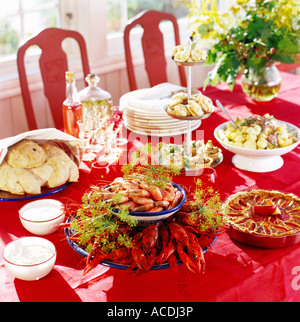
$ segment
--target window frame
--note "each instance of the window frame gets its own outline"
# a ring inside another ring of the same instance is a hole
[[[20,26],[20,37],[21,39],[20,44],[26,38],[25,31],[25,16],[28,14],[43,12],[45,12],[51,10],[57,10],[58,14],[57,21],[58,19],[58,24],[59,26],[60,18],[60,6],[61,0],[57,0],[57,2],[49,3],[50,4],[45,4],[38,8],[32,8],[28,9],[24,8],[24,0],[17,0],[18,2],[18,9],[14,11],[8,11],[4,9],[1,15],[5,18],[4,19],[13,17],[17,17],[19,18]],[[11,60],[15,57],[15,54],[9,54],[2,57],[0,57],[0,62],[3,62]]]
[[[106,25],[106,0],[58,0],[59,18],[58,27],[68,29],[78,30],[82,34],[86,41],[90,66],[91,70],[96,73],[107,73],[126,68],[123,43],[123,33],[121,32],[111,35],[107,34]],[[0,86],[2,90],[0,93],[0,98],[10,97],[14,95],[20,94],[16,61],[16,56],[14,55],[5,59],[0,60],[0,70],[4,72],[0,76]],[[42,88],[42,84],[39,77],[38,67],[36,61],[36,55],[27,58],[28,64],[28,70],[30,74],[30,83],[33,83],[34,88]],[[188,18],[182,18],[178,20],[180,33],[180,37],[183,42],[190,36],[187,29],[188,23]],[[74,71],[81,71],[79,57],[72,57],[72,64]],[[134,63],[141,64],[143,60],[141,52],[137,52],[134,56]],[[162,32],[167,32],[172,28],[166,21],[166,25],[162,24]],[[166,46],[166,51],[169,51],[170,47]],[[94,23],[87,23],[89,21]],[[125,13],[124,5],[123,10]]]
[[[0,92],[0,99],[3,99],[15,96],[20,94],[18,75],[16,60],[16,54],[10,54],[0,58],[0,68],[1,72],[0,77],[0,86],[2,90]],[[20,15],[21,23],[23,25],[24,15],[30,13],[39,12],[56,8],[58,9],[58,22],[57,27],[62,27],[63,24],[67,25],[67,19],[62,19],[64,15],[68,12],[68,5],[71,0],[66,0],[62,1],[60,0],[52,6],[43,6],[41,10],[39,9],[22,10],[22,0],[18,0],[20,4],[19,10],[9,13],[7,16]],[[26,56],[27,69],[30,75],[30,81],[33,85],[33,89],[42,88],[40,77],[37,64],[37,58],[39,54],[32,53]],[[22,27],[20,32],[24,34],[24,28]]]

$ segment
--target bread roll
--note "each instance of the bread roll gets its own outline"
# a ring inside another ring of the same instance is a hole
[[[72,182],[77,182],[79,178],[79,171],[77,166],[63,150],[56,146],[49,144],[45,144],[39,145],[30,140],[23,140],[8,149],[7,156],[0,166],[0,190],[6,191],[16,195],[31,194],[41,194],[41,186],[47,186],[50,188],[54,188],[62,185],[69,181]]]
[[[0,166],[0,189],[4,191],[7,191],[11,193],[19,195],[23,195],[25,193],[23,188],[22,187],[19,183],[15,172],[15,169],[10,166],[9,164],[4,161],[3,161]]]
[[[54,184],[61,182],[62,178],[66,177],[67,178],[65,182],[68,181],[73,182],[77,182],[79,178],[79,171],[77,166],[63,150],[58,147],[54,146],[50,144],[43,144],[40,146],[44,149],[46,157],[46,163],[51,165],[53,167],[55,174],[54,172],[51,176],[50,182],[47,183],[50,188]],[[64,167],[64,169],[59,169],[60,167]]]
[[[9,148],[6,156],[6,160],[9,165],[13,167],[28,168],[33,168],[38,167],[45,163],[46,156],[44,151],[39,145],[34,142],[30,140],[24,139],[16,144]]]
[[[7,191],[13,194],[21,195],[28,194],[41,194],[41,187],[39,178],[28,170],[23,168],[14,168],[4,161],[0,166],[0,190]]]
[[[51,159],[47,161],[47,164],[52,166],[54,170],[49,178],[47,182],[48,187],[53,188],[61,185],[68,181],[68,180],[70,173],[70,168],[69,161],[64,158],[64,157],[60,156],[56,156],[51,158]]]
[[[41,186],[40,181],[38,176],[24,168],[14,168],[17,178],[18,181],[22,187],[25,193],[30,194],[40,194],[41,192]]]
[[[36,168],[29,170],[39,177],[41,186],[43,186],[47,185],[47,183],[51,175],[54,171],[54,168],[50,165],[46,163],[41,166],[37,168]]]
[[[68,155],[60,148],[56,146],[49,144],[45,143],[47,144],[41,144],[40,147],[44,150],[45,156],[45,161],[47,161],[53,157],[60,156],[64,157],[66,159],[70,159]]]

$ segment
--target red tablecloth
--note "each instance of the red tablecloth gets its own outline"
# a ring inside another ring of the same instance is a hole
[[[54,243],[57,249],[57,259],[55,267],[49,275],[38,281],[30,282],[15,279],[5,270],[2,258],[0,258],[0,301],[96,301],[107,302],[154,301],[158,302],[165,301],[195,302],[200,301],[300,301],[300,245],[277,249],[260,249],[244,245],[233,240],[225,234],[218,238],[211,250],[205,254],[207,266],[205,275],[195,275],[186,271],[182,264],[175,273],[170,269],[154,270],[140,276],[134,276],[131,272],[99,265],[84,277],[82,273],[84,265],[83,258],[70,247],[61,231],[45,237]],[[284,166],[279,170],[267,173],[252,173],[235,168],[231,163],[232,154],[224,149],[224,161],[216,168],[217,174],[216,185],[223,199],[227,196],[238,191],[251,188],[275,189],[300,195],[300,173],[299,169],[300,157],[300,146],[284,157]],[[270,113],[278,119],[293,123],[300,128],[300,107],[299,103],[300,85],[300,77],[282,72],[283,83],[279,96],[270,103],[257,103],[250,100],[243,94],[239,82],[236,86],[234,92],[230,92],[225,85],[207,89],[205,94],[214,100],[218,98],[233,116],[247,116],[251,113],[261,114]],[[19,237],[32,235],[22,227],[18,217],[18,209],[28,201],[16,202],[9,201],[0,203],[0,250],[1,254],[7,243]],[[64,201],[68,198],[80,200],[81,196],[89,183],[89,175],[88,168],[82,165],[79,183],[72,184],[66,189],[50,197]],[[218,145],[213,136],[213,130],[219,124],[228,120],[218,108],[209,119],[204,120],[199,130],[203,130],[205,141],[211,139]],[[188,186],[193,184],[194,177],[181,177],[174,178],[174,181]]]

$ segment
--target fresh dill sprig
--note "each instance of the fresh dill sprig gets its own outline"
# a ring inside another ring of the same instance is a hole
[[[160,143],[154,146],[150,143],[148,143],[131,154],[131,159],[130,163],[122,166],[122,171],[124,175],[124,178],[132,177],[141,178],[141,175],[147,183],[163,188],[165,187],[168,181],[172,181],[174,175],[179,175],[181,170],[177,167],[173,166],[167,168],[157,162],[158,158],[158,154],[163,144],[164,143]]]
[[[226,223],[227,219],[228,218],[221,213],[221,207],[222,203],[221,201],[220,194],[218,193],[211,187],[204,186],[204,185],[200,179],[196,179],[195,182],[196,187],[193,196],[193,200],[191,203],[191,208],[190,217],[196,224],[198,230],[204,232],[210,229],[214,230],[219,228]]]
[[[83,203],[78,207],[77,211],[70,224],[72,230],[75,236],[78,236],[78,243],[88,252],[92,252],[97,246],[97,250],[104,253],[108,253],[117,249],[121,246],[130,247],[132,239],[124,229],[120,234],[120,226],[126,224],[131,227],[135,227],[138,222],[129,215],[129,210],[123,208],[118,210],[114,209],[112,204],[100,199],[96,192],[88,192],[83,195],[82,200]],[[118,200],[117,196],[113,202],[114,206]]]

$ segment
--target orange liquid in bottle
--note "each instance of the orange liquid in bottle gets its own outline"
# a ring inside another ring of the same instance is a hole
[[[64,129],[65,133],[66,133],[78,138],[79,132],[79,128],[77,122],[77,121],[82,119],[82,107],[80,103],[76,102],[73,103],[69,102],[68,103],[64,102],[63,107],[63,111]]]

